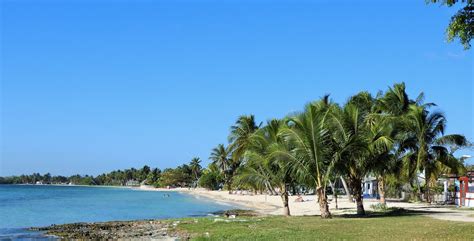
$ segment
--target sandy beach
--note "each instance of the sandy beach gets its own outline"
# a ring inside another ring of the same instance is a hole
[[[283,215],[282,201],[280,196],[263,195],[259,194],[256,195],[245,192],[237,192],[237,194],[230,194],[226,191],[211,191],[200,188],[193,189],[183,188],[166,189],[143,186],[139,190],[156,191],[173,191],[185,193],[199,197],[205,197],[220,202],[238,205],[255,211],[265,215]],[[415,211],[422,211],[427,213],[426,216],[443,220],[471,222],[474,222],[474,211],[464,210],[458,210],[450,206],[431,205],[424,203],[415,203],[403,202],[392,200],[387,200],[387,207],[395,207],[407,209]],[[320,215],[317,200],[315,195],[303,195],[304,202],[295,202],[296,196],[289,196],[289,202],[291,215],[296,216],[307,216]],[[356,205],[345,196],[339,197],[337,201],[338,207],[336,210],[336,202],[329,195],[329,206],[331,213],[335,215],[340,214],[356,214]],[[364,199],[364,208],[367,210],[372,210],[371,205],[379,203],[377,199]]]

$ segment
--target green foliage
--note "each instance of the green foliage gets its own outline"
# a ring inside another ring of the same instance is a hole
[[[471,46],[470,42],[474,34],[474,2],[471,0],[461,0],[463,1],[455,0],[430,0],[427,2],[436,3],[440,3],[449,7],[453,6],[457,3],[464,3],[467,5],[462,8],[453,16],[452,16],[449,24],[446,30],[447,38],[448,42],[450,42],[457,38],[458,38],[465,49],[469,49]]]
[[[371,209],[377,212],[387,212],[385,211],[389,210],[387,205],[384,203],[376,203],[378,204],[374,204],[370,205]]]
[[[430,188],[430,191],[433,193],[438,194],[438,195],[443,193],[444,189],[444,185],[442,184],[438,184]]]
[[[255,119],[254,115],[242,115],[236,121],[235,125],[231,126],[231,130],[230,134],[228,138],[230,144],[229,147],[232,153],[232,159],[236,162],[240,162],[245,152],[248,148],[250,144],[250,140],[254,132],[258,130],[259,126],[256,125]]]
[[[219,189],[219,185],[222,181],[222,179],[221,175],[217,172],[207,169],[203,171],[202,175],[199,180],[198,185],[201,187],[211,190],[215,190]]]
[[[237,169],[240,164],[231,158],[232,153],[230,149],[222,144],[220,144],[212,150],[210,158],[214,166],[217,167],[220,173],[223,177],[226,188],[231,191],[233,177]]]
[[[192,170],[190,166],[186,164],[184,164],[174,169],[170,168],[164,170],[161,175],[158,186],[163,187],[168,187],[166,186],[175,187],[191,187],[192,183],[193,183]]]
[[[88,175],[80,175],[78,174],[67,177],[61,176],[52,176],[51,174],[47,173],[43,175],[36,173],[28,175],[5,177],[0,178],[0,184],[34,184],[38,182],[45,184],[64,184],[87,185],[115,185],[120,186],[125,185],[126,182],[130,180],[135,180],[141,182],[145,180],[149,177],[153,177],[154,181],[156,181],[158,177],[154,177],[149,167],[145,165],[143,168],[139,169],[134,168],[122,170],[118,170],[107,173],[101,174],[95,177]],[[155,167],[154,172],[155,175],[159,175],[160,170]]]
[[[402,186],[408,182],[408,180],[403,178],[403,176],[393,174],[389,174],[385,176],[385,185],[386,191],[385,195],[386,197],[399,198],[401,193],[402,187]]]
[[[159,180],[161,176],[161,170],[157,168],[155,168],[147,175],[146,184],[151,185],[157,185]]]
[[[191,161],[189,165],[191,170],[193,181],[196,182],[200,177],[202,173],[202,168],[200,164],[201,162],[200,158],[196,157],[194,157]]]
[[[277,193],[276,187],[283,193],[287,186],[294,182],[291,176],[292,172],[292,166],[288,157],[289,148],[281,137],[282,132],[285,125],[284,121],[273,119],[275,120],[268,121],[266,126],[255,132],[250,139],[245,155],[246,163],[239,171],[237,179],[240,185],[245,184],[255,190],[266,191],[273,193]]]
[[[460,174],[465,169],[461,160],[454,157],[454,152],[460,148],[467,147],[469,143],[464,136],[455,134],[445,135],[446,117],[441,113],[428,110],[434,103],[423,103],[424,95],[420,94],[415,100],[410,99],[406,92],[404,83],[400,83],[374,96],[367,92],[361,92],[353,96],[342,106],[330,102],[327,96],[318,101],[306,105],[303,112],[291,115],[282,120],[274,120],[250,134],[234,126],[233,131],[239,130],[240,136],[245,136],[240,152],[244,151],[243,164],[238,170],[234,183],[255,190],[277,194],[288,185],[316,190],[324,203],[325,191],[329,179],[341,176],[347,178],[352,194],[358,203],[358,212],[363,213],[361,182],[365,176],[372,175],[382,181],[382,191],[387,190],[387,196],[398,197],[403,186],[409,181],[414,188],[414,192],[420,195],[422,191],[436,193],[436,188],[433,184],[441,174]],[[224,175],[230,175],[228,171],[232,162],[227,149],[221,145],[212,152],[214,163],[218,165]],[[423,188],[417,177],[420,172],[424,172],[428,181],[427,187]],[[278,131],[272,131],[276,123],[284,123]],[[244,122],[239,119],[238,123]]]

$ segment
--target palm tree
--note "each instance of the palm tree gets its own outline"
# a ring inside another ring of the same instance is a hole
[[[410,146],[410,151],[405,157],[405,163],[408,169],[408,174],[411,179],[415,181],[418,186],[418,197],[421,193],[421,185],[418,179],[418,172],[424,172],[424,177],[427,187],[425,191],[428,203],[431,201],[430,195],[431,181],[436,177],[437,169],[446,168],[453,171],[457,171],[462,163],[454,160],[453,153],[449,151],[448,146],[453,146],[455,149],[469,145],[467,139],[462,135],[456,134],[444,135],[446,120],[445,116],[440,112],[430,112],[429,108],[435,104],[411,104],[407,119],[407,125],[406,127],[409,131],[409,138],[413,139],[412,146]]]
[[[327,124],[328,113],[330,112],[332,104],[331,104],[327,95],[322,100],[309,104],[305,108],[304,112],[293,117],[289,117],[287,121],[287,127],[282,130],[282,136],[292,148],[291,152],[287,152],[287,159],[290,160],[295,168],[295,174],[301,181],[306,183],[309,187],[315,187],[318,198],[319,206],[322,218],[331,218],[327,200],[326,188],[333,164],[332,163],[332,149],[331,136]]]
[[[385,179],[388,175],[399,172],[401,161],[396,148],[397,144],[397,129],[394,127],[392,119],[387,119],[382,115],[372,121],[368,127],[369,130],[368,135],[368,148],[366,164],[366,171],[376,175],[378,183],[378,191],[380,198],[380,203],[386,204],[385,195]]]
[[[228,147],[227,149],[223,144],[219,144],[217,147],[212,150],[210,158],[216,166],[217,166],[224,177],[224,182],[229,192],[229,195],[232,191],[231,188],[233,175],[237,167],[236,163],[235,163],[231,157],[231,154]]]
[[[240,162],[245,152],[248,148],[250,144],[250,139],[255,131],[259,128],[261,124],[257,126],[256,124],[254,115],[241,115],[236,121],[235,125],[231,126],[231,130],[230,134],[228,138],[230,144],[228,149],[232,150],[232,157],[236,162]]]
[[[196,185],[197,180],[198,180],[202,170],[202,168],[200,164],[201,162],[200,158],[196,157],[194,157],[191,161],[189,165],[189,166],[191,169],[191,170],[194,180],[193,180]]]
[[[335,162],[336,170],[348,178],[352,194],[357,204],[357,215],[365,215],[362,196],[362,182],[364,177],[372,173],[377,173],[381,175],[388,169],[392,159],[391,151],[394,145],[393,135],[394,131],[391,119],[380,113],[377,113],[375,102],[378,101],[366,92],[362,92],[352,97],[342,108],[334,108],[332,122],[333,140],[335,144]],[[383,179],[379,179],[383,187]]]
[[[372,130],[376,130],[390,142],[385,142],[391,146],[379,146],[377,154],[379,155],[372,164],[373,173],[377,175],[378,185],[378,190],[380,197],[380,203],[385,204],[385,180],[388,175],[396,175],[400,177],[401,172],[402,160],[403,155],[406,150],[406,131],[403,124],[410,105],[413,101],[410,100],[406,91],[405,83],[394,84],[385,94],[379,93],[376,99],[375,108],[375,113],[371,114]]]
[[[258,190],[264,190],[273,194],[277,193],[276,188],[278,188],[282,199],[285,217],[290,215],[288,192],[288,187],[293,183],[291,162],[288,161],[288,153],[290,150],[286,141],[281,138],[280,133],[284,125],[283,121],[274,119],[268,122],[266,126],[256,132],[252,137],[250,141],[250,145],[245,153],[246,161],[242,167],[238,176],[238,182],[249,184]]]
[[[354,96],[343,108],[335,108],[332,112],[331,124],[332,138],[335,146],[334,151],[335,166],[336,170],[347,178],[351,192],[357,204],[357,215],[365,215],[362,197],[362,182],[364,177],[368,174],[370,165],[370,155],[369,151],[370,139],[369,130],[366,122],[373,100],[370,94],[364,92]]]

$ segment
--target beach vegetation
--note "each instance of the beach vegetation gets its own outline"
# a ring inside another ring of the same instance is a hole
[[[225,187],[231,193],[232,188],[252,190],[282,197],[285,216],[291,213],[287,206],[288,194],[309,193],[316,194],[322,218],[330,218],[327,195],[328,185],[335,192],[334,184],[330,181],[339,178],[348,184],[346,195],[350,194],[356,203],[358,215],[364,215],[362,183],[367,176],[374,176],[378,180],[377,194],[383,206],[386,195],[395,196],[404,191],[411,191],[416,199],[431,202],[437,186],[435,181],[443,174],[462,174],[465,168],[461,159],[455,157],[454,153],[461,148],[472,146],[463,135],[455,134],[445,135],[446,117],[439,111],[430,111],[436,104],[424,102],[423,92],[414,100],[409,98],[404,82],[392,86],[385,92],[379,92],[374,96],[368,92],[361,92],[352,96],[342,105],[335,103],[327,96],[306,105],[303,111],[290,114],[280,119],[272,119],[265,124],[257,124],[253,115],[241,115],[232,127],[228,146],[221,144],[214,148],[211,154],[212,165],[218,167]]]
[[[229,147],[224,146],[223,144],[219,144],[218,146],[213,149],[210,156],[210,160],[211,160],[213,165],[217,167],[223,177],[225,187],[231,194],[232,190],[232,184],[233,178],[239,164],[238,162],[232,159],[232,153]]]
[[[446,38],[448,42],[452,42],[454,39],[458,39],[465,49],[469,49],[472,45],[470,43],[474,35],[474,0],[426,0],[427,2],[432,3],[438,3],[445,6],[450,7],[464,5],[451,18],[447,28],[446,29]]]

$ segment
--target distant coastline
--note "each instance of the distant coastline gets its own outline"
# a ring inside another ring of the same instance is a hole
[[[72,184],[33,184],[29,183],[23,184],[24,183],[21,183],[17,184],[0,184],[1,185],[7,185],[26,186],[49,186],[68,187],[102,187],[119,188],[132,189],[137,187],[127,186],[109,185],[90,185]]]

